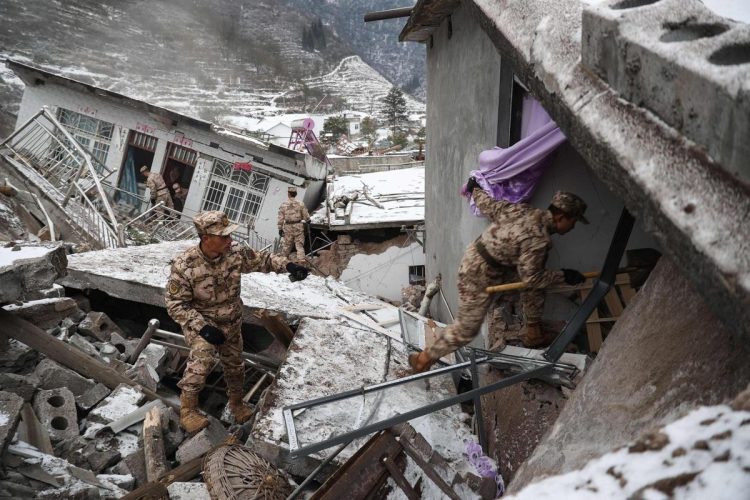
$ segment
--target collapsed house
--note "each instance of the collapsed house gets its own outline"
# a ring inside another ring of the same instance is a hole
[[[640,68],[633,60],[647,61],[675,36],[706,38],[698,47],[707,54],[730,47],[718,60],[734,83],[749,81],[735,41],[747,32],[742,26],[714,18],[697,3],[678,11],[671,0],[617,3],[585,7],[577,2],[511,2],[500,9],[494,2],[423,1],[413,8],[401,38],[427,43],[430,95],[425,226],[428,238],[411,228],[426,247],[425,276],[444,278],[442,300],[433,301],[432,315],[447,322],[456,306],[454,272],[464,248],[484,227],[456,193],[474,166],[477,152],[492,145],[508,146],[522,136],[524,93],[540,101],[568,138],[546,170],[531,202],[543,207],[556,188],[579,192],[589,203],[590,228],[560,240],[549,265],[603,269],[597,281],[556,291],[545,318],[551,322],[567,319],[550,348],[543,352],[517,348],[506,329],[484,331],[475,349],[458,352],[430,373],[411,375],[405,358],[410,346],[423,347],[445,326],[325,278],[311,277],[299,284],[275,274],[243,276],[248,401],[256,408],[256,420],[238,429],[224,411],[221,372],[213,372],[201,405],[213,417],[211,427],[189,438],[174,433],[175,385],[187,348],[162,308],[170,258],[192,241],[68,255],[67,275],[63,276],[59,244],[37,253],[12,243],[4,250],[0,275],[10,289],[3,312],[3,376],[1,441],[9,474],[0,485],[16,497],[42,491],[41,498],[75,494],[142,495],[212,495],[241,488],[238,477],[262,477],[279,497],[315,491],[319,498],[364,497],[493,498],[502,492],[503,477],[520,499],[553,494],[636,497],[656,495],[739,496],[748,486],[748,381],[746,224],[735,216],[749,211],[744,171],[733,166],[746,145],[740,141],[717,145],[652,102],[645,111],[638,96]],[[665,254],[643,284],[636,285],[620,269],[625,251],[655,246]],[[363,191],[365,203],[328,207],[320,228],[347,231],[356,208],[375,209],[385,201]],[[624,62],[612,46],[591,50],[597,41],[644,49]],[[51,277],[35,283],[27,259],[41,257]],[[661,40],[645,49],[631,40],[633,25]],[[714,74],[703,67],[684,78],[686,86],[702,84]],[[694,18],[720,25],[719,33],[691,27]],[[690,63],[670,51],[676,69]],[[575,339],[575,348],[593,355],[564,353]],[[489,324],[514,321],[496,314]],[[288,476],[301,485],[292,493]],[[473,76],[458,80],[442,72]],[[202,471],[204,483],[190,482]],[[634,78],[623,83],[621,70]]]
[[[426,245],[426,279],[442,275],[446,302],[433,301],[433,316],[447,322],[457,307],[455,276],[464,249],[487,224],[473,215],[457,192],[477,165],[477,154],[494,146],[508,148],[520,142],[526,126],[524,101],[533,96],[560,128],[566,140],[546,168],[529,203],[545,208],[554,190],[569,190],[584,197],[592,224],[556,241],[547,266],[596,270],[604,260],[622,206],[637,218],[628,248],[658,248],[665,256],[637,296],[618,288],[617,295],[628,307],[608,307],[604,318],[589,317],[583,349],[591,348],[591,326],[613,321],[614,309],[622,314],[606,336],[591,370],[569,400],[554,394],[542,397],[526,385],[517,385],[484,398],[492,453],[515,493],[540,477],[582,469],[588,461],[637,439],[644,427],[661,427],[697,407],[731,401],[750,379],[745,360],[748,348],[748,226],[741,215],[750,209],[747,184],[748,81],[747,25],[719,17],[699,2],[663,0],[588,2],[424,0],[411,9],[399,39],[426,45],[427,73]],[[545,320],[573,319],[581,298],[557,297],[545,311]],[[706,366],[706,370],[685,369],[689,366]],[[485,337],[488,346],[498,339]]]
[[[402,321],[425,323],[425,318],[402,319],[398,308],[345,286],[333,279],[312,276],[302,282],[291,282],[285,275],[253,273],[242,276],[243,329],[253,352],[246,352],[248,401],[256,408],[256,420],[239,428],[226,410],[220,370],[210,376],[201,405],[211,417],[210,426],[194,436],[184,436],[177,425],[175,381],[179,376],[188,350],[164,309],[164,274],[173,255],[195,243],[184,241],[89,252],[66,256],[62,243],[6,248],[0,254],[2,289],[18,289],[1,312],[6,328],[0,329],[7,344],[0,354],[3,370],[0,382],[8,424],[0,435],[12,473],[0,486],[20,498],[36,488],[42,498],[68,497],[75,494],[117,498],[134,489],[129,499],[167,487],[172,499],[190,493],[192,498],[213,498],[222,487],[232,489],[220,466],[214,474],[206,457],[203,467],[204,483],[187,483],[199,473],[204,455],[216,449],[239,454],[256,465],[241,471],[244,475],[267,469],[270,475],[323,478],[352,459],[367,440],[363,438],[335,455],[330,450],[295,457],[280,413],[289,405],[352,387],[363,387],[403,377],[409,369],[400,325]],[[466,455],[467,443],[473,442],[469,416],[457,405],[398,427],[397,445],[379,443],[378,450],[389,449],[397,466],[389,468],[391,480],[379,473],[368,480],[363,492],[387,491],[400,487],[401,470],[410,482],[421,481],[425,492],[448,491],[463,498],[495,496],[498,486],[495,479],[484,477]],[[452,378],[398,387],[372,398],[295,415],[299,444],[314,444],[363,421],[381,418],[401,411],[405,405],[420,405],[456,395]],[[284,479],[274,498],[291,493]],[[163,446],[155,451],[149,440],[153,437]],[[363,465],[379,462],[377,451]],[[366,351],[366,363],[351,363]],[[342,482],[331,491],[339,491],[349,483]],[[11,277],[18,286],[7,286]]]
[[[241,227],[238,234],[260,248],[272,242],[276,233],[276,212],[290,185],[297,186],[302,201],[310,208],[315,207],[322,196],[327,168],[324,163],[311,156],[276,145],[269,145],[201,120],[16,61],[7,61],[8,65],[26,85],[18,114],[16,131],[2,143],[4,171],[13,183],[39,197],[49,216],[66,235],[72,233],[89,241],[93,248],[122,246],[126,237],[120,230],[148,208],[145,178],[140,172],[142,165],[161,175],[173,197],[173,184],[181,185],[184,206],[180,212],[170,214],[169,219],[189,220],[201,210],[222,210]],[[69,217],[68,211],[83,212],[93,207],[104,216],[93,213],[86,217]],[[82,197],[81,206],[66,210],[71,197]],[[181,226],[184,232],[163,239],[191,236],[189,224]],[[68,192],[72,178],[78,181],[78,191]],[[39,213],[40,221],[49,218]]]
[[[325,274],[337,278],[351,287],[399,303],[402,288],[412,285],[424,285],[423,225],[424,221],[424,167],[415,167],[388,171],[336,176],[328,180],[325,204],[311,215],[311,227],[325,232],[330,241],[319,249],[315,266]]]

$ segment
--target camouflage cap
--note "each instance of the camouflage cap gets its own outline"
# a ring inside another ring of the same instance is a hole
[[[148,167],[145,165],[144,165],[140,167],[140,171],[141,173],[146,171],[147,169],[148,171]]]
[[[288,193],[297,193],[297,188],[294,186],[289,186],[288,189]]]
[[[230,234],[237,229],[238,225],[230,222],[225,213],[221,211],[208,211],[198,213],[193,219],[194,224],[199,235],[205,234],[212,235],[218,235],[225,236]]]
[[[589,221],[584,216],[587,206],[585,202],[578,196],[572,193],[559,191],[553,196],[550,204],[554,206],[570,216],[575,217],[583,224],[589,224]]]

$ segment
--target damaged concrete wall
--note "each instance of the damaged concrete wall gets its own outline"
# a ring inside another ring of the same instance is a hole
[[[452,36],[447,38],[448,20],[433,34],[433,48],[428,48],[428,66],[430,86],[427,97],[435,86],[434,100],[428,102],[429,142],[433,137],[439,144],[429,144],[426,198],[427,253],[428,281],[439,272],[443,274],[444,292],[453,311],[457,310],[456,274],[466,246],[478,236],[488,223],[470,214],[467,202],[457,194],[471,171],[478,168],[478,153],[496,145],[498,98],[500,83],[499,70],[486,71],[489,67],[499,66],[499,57],[489,38],[462,6],[458,7],[451,16]],[[554,247],[549,256],[548,268],[568,267],[587,271],[598,270],[602,265],[624,202],[615,195],[591,171],[584,160],[569,143],[564,143],[558,150],[551,165],[547,168],[529,203],[537,208],[546,208],[553,194],[559,190],[571,191],[582,197],[588,204],[587,217],[592,223],[588,226],[580,224],[563,238],[553,235]],[[481,65],[485,70],[480,77],[486,88],[477,87],[469,91],[464,89],[456,95],[451,85],[457,74],[470,74],[470,67],[464,72],[461,65]],[[545,315],[546,319],[565,320],[576,305],[560,296],[550,296]],[[654,239],[644,231],[642,223],[638,220],[627,248],[659,247]],[[449,322],[449,316],[437,302],[432,308],[438,319]],[[484,116],[488,109],[495,110],[494,117]],[[445,158],[457,158],[449,162]]]
[[[352,245],[352,249],[339,254],[344,265],[339,278],[342,282],[348,286],[366,293],[399,302],[402,288],[409,285],[409,266],[425,266],[425,259],[423,250],[420,244],[404,235],[379,243],[362,243],[355,240]]]
[[[434,280],[438,273],[442,273],[444,294],[452,309],[457,310],[456,270],[467,244],[479,235],[485,226],[484,220],[472,216],[458,191],[477,164],[477,155],[483,150],[496,145],[496,138],[500,64],[500,57],[491,42],[477,26],[464,6],[460,5],[452,14],[452,35],[445,22],[433,35],[433,45],[427,48],[428,91],[427,96],[427,154],[425,174],[425,201],[427,282]],[[440,320],[448,320],[450,316],[440,300],[433,311]]]
[[[645,429],[669,423],[700,405],[712,405],[727,402],[743,389],[750,380],[747,347],[721,323],[698,293],[682,275],[678,265],[663,257],[645,285],[618,321],[585,378],[575,391],[552,428],[517,474],[510,488],[515,491],[544,476],[562,473],[581,467],[589,460],[637,438]]]

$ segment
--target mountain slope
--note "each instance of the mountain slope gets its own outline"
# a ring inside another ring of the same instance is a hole
[[[280,94],[290,95],[283,102],[288,107],[303,108],[306,101],[316,102],[319,94],[304,95],[292,90],[304,87],[303,78],[330,73],[345,58],[354,54],[354,50],[330,28],[323,25],[309,12],[278,1],[199,0],[4,0],[0,4],[0,17],[5,21],[0,29],[0,57],[19,58],[74,78],[181,112],[214,121],[227,114],[267,114],[273,112]],[[23,87],[4,68],[0,67],[0,127],[4,136],[13,123]],[[313,26],[316,30],[314,48],[305,36]]]

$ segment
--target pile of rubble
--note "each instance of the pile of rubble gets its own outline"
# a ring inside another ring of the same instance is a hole
[[[415,491],[398,478],[403,474],[420,489],[474,498],[495,496],[496,479],[481,476],[466,457],[466,442],[473,442],[470,416],[456,407],[413,421],[414,426],[376,433],[372,442],[389,449],[397,468],[384,468],[377,455],[356,453],[368,440],[361,439],[335,457],[329,451],[306,456],[291,456],[280,407],[359,386],[402,377],[406,372],[407,351],[399,334],[381,325],[398,326],[392,305],[369,299],[328,280],[313,277],[292,290],[286,276],[255,274],[246,277],[261,282],[243,285],[243,298],[250,317],[262,320],[276,310],[288,336],[280,354],[269,348],[261,354],[245,353],[248,368],[246,401],[258,411],[254,420],[238,426],[227,409],[220,371],[213,371],[202,394],[201,409],[208,414],[210,426],[191,437],[180,431],[176,384],[183,372],[188,351],[181,335],[161,330],[155,319],[145,329],[137,322],[92,310],[97,301],[77,291],[88,289],[154,308],[164,290],[158,271],[175,251],[172,245],[150,245],[152,271],[132,268],[132,262],[143,262],[128,249],[66,256],[63,246],[51,244],[0,253],[0,284],[15,283],[15,295],[2,298],[0,313],[0,392],[0,442],[4,472],[0,479],[0,496],[55,498],[231,498],[225,492],[247,485],[248,478],[263,476],[259,487],[270,487],[265,478],[274,477],[275,497],[286,497],[297,483],[306,482],[305,494],[312,492],[335,470],[369,470],[361,488],[372,495]],[[403,404],[423,404],[456,394],[449,379],[397,389],[378,411],[398,412]],[[318,421],[310,410],[302,416],[313,440],[328,432],[333,421]],[[354,368],[349,361],[364,349],[368,352],[367,362]],[[236,468],[244,484],[234,485],[227,472]],[[321,473],[314,471],[328,456],[333,460]],[[284,307],[275,305],[271,290],[278,291]],[[333,496],[349,483],[345,481],[330,490]],[[307,373],[305,383],[299,381],[299,373]],[[359,307],[369,309],[368,316],[360,314]],[[434,429],[451,429],[436,434]]]
[[[64,297],[38,300],[4,307],[11,315],[46,330],[45,334],[74,348],[90,358],[93,365],[105,365],[133,382],[120,384],[113,388],[79,374],[77,370],[63,366],[13,338],[9,339],[0,354],[0,397],[3,401],[1,419],[0,443],[7,452],[3,461],[6,474],[0,485],[0,496],[52,498],[118,498],[135,488],[155,479],[168,469],[199,457],[226,440],[230,434],[221,421],[213,417],[209,427],[189,439],[180,429],[176,395],[159,384],[164,377],[175,377],[184,358],[180,351],[152,343],[143,347],[139,339],[128,339],[122,331],[105,313],[82,310],[74,299]],[[154,427],[163,444],[162,457],[149,450]],[[195,486],[190,486],[191,498],[201,498]],[[169,489],[177,495],[183,486],[174,483]],[[160,398],[153,397],[158,388]],[[149,417],[158,422],[149,424]]]

